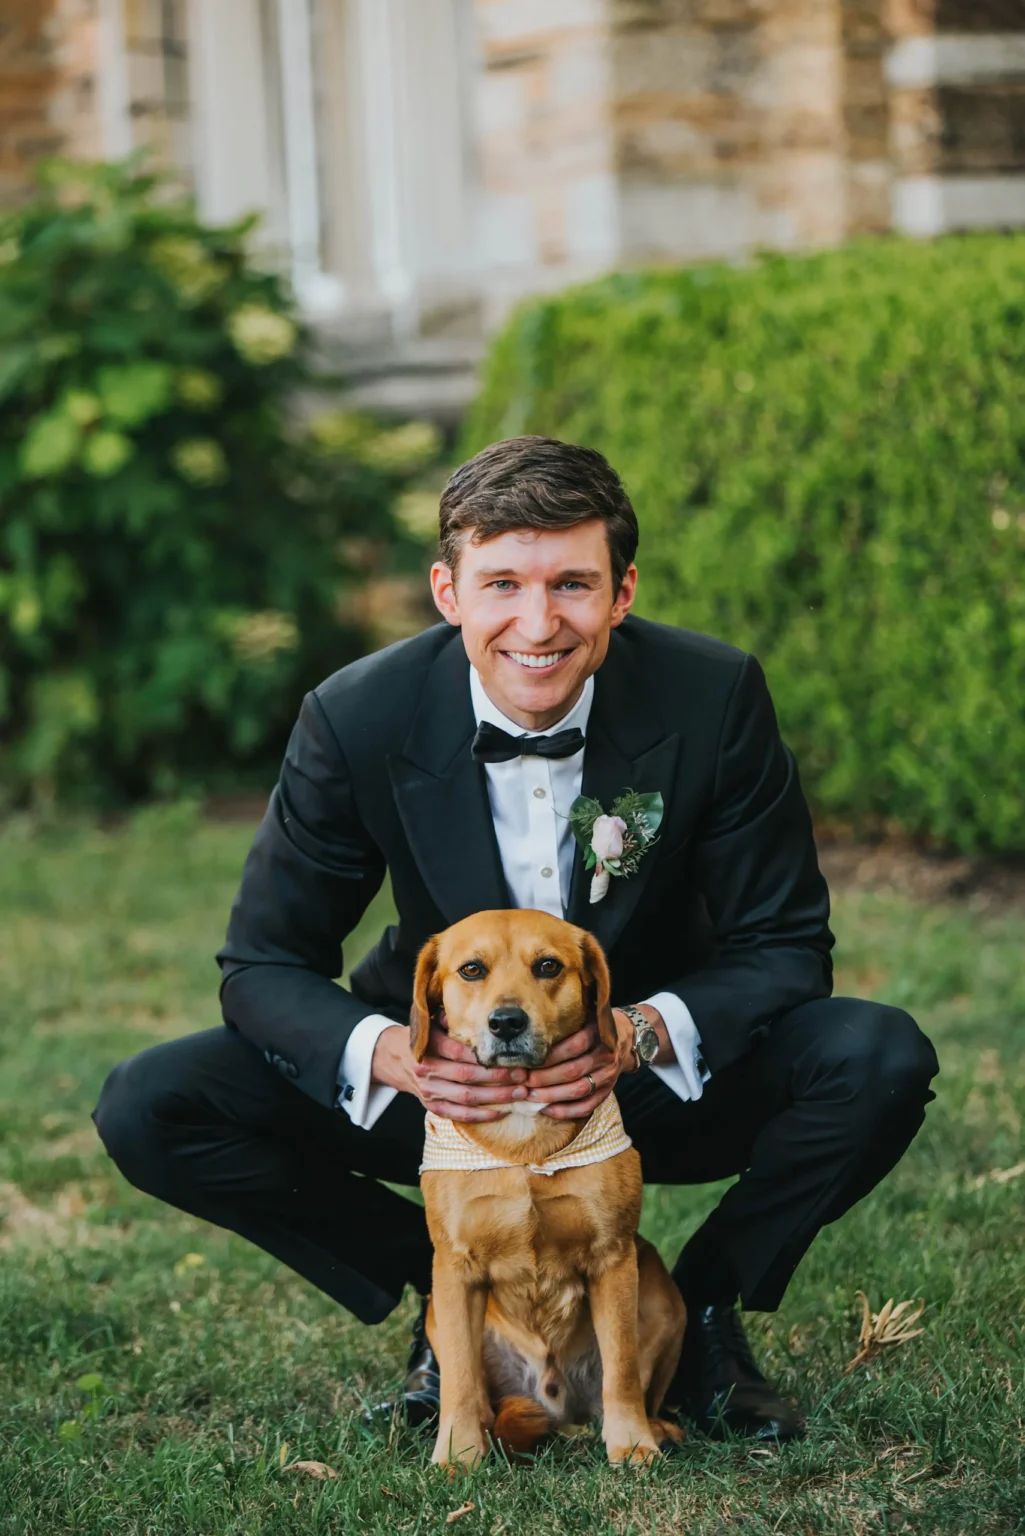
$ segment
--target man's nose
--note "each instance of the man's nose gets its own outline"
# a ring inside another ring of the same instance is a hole
[[[547,588],[530,589],[526,594],[519,615],[519,629],[529,644],[540,645],[549,643],[560,627],[561,618]]]
[[[528,1028],[529,1018],[524,1009],[516,1005],[503,1005],[494,1009],[488,1016],[490,1030],[501,1041],[510,1041],[523,1033]]]

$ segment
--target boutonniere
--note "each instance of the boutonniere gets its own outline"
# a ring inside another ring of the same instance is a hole
[[[585,856],[585,868],[593,871],[589,899],[591,905],[599,902],[608,891],[611,875],[628,877],[636,873],[643,855],[656,841],[664,810],[663,798],[659,792],[644,794],[627,790],[613,802],[609,813],[605,813],[599,801],[582,795],[576,798],[570,808],[569,817],[574,836]]]

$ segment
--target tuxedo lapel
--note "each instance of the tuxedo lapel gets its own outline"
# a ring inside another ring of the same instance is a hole
[[[628,788],[642,793],[661,792],[668,812],[674,784],[680,743],[678,734],[666,734],[662,714],[653,691],[636,674],[624,638],[614,631],[606,661],[595,676],[595,695],[587,731],[581,794],[598,800],[607,814],[613,801]],[[585,869],[583,852],[576,848],[567,911],[568,920],[592,932],[607,951],[618,938],[635,909],[661,852],[658,843],[643,855],[634,876],[612,877],[606,896],[593,906],[588,902],[592,872]]]
[[[510,906],[489,804],[485,770],[470,757],[475,725],[469,690],[469,665],[461,637],[455,633],[428,673],[421,700],[401,756],[390,758],[388,765],[396,804],[416,866],[431,896],[448,924],[476,912]]]

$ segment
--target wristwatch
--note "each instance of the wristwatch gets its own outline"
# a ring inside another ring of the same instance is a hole
[[[639,1070],[642,1065],[650,1064],[655,1058],[659,1049],[658,1035],[655,1028],[637,1007],[630,1005],[620,1007],[620,1011],[629,1018],[634,1027],[633,1051],[635,1059],[635,1070]]]

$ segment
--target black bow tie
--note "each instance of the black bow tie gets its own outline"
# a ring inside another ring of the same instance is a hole
[[[544,735],[515,737],[486,720],[479,725],[474,737],[471,750],[474,761],[491,764],[506,762],[524,756],[536,756],[548,759],[566,758],[581,750],[586,739],[579,729],[571,728],[549,736]]]

